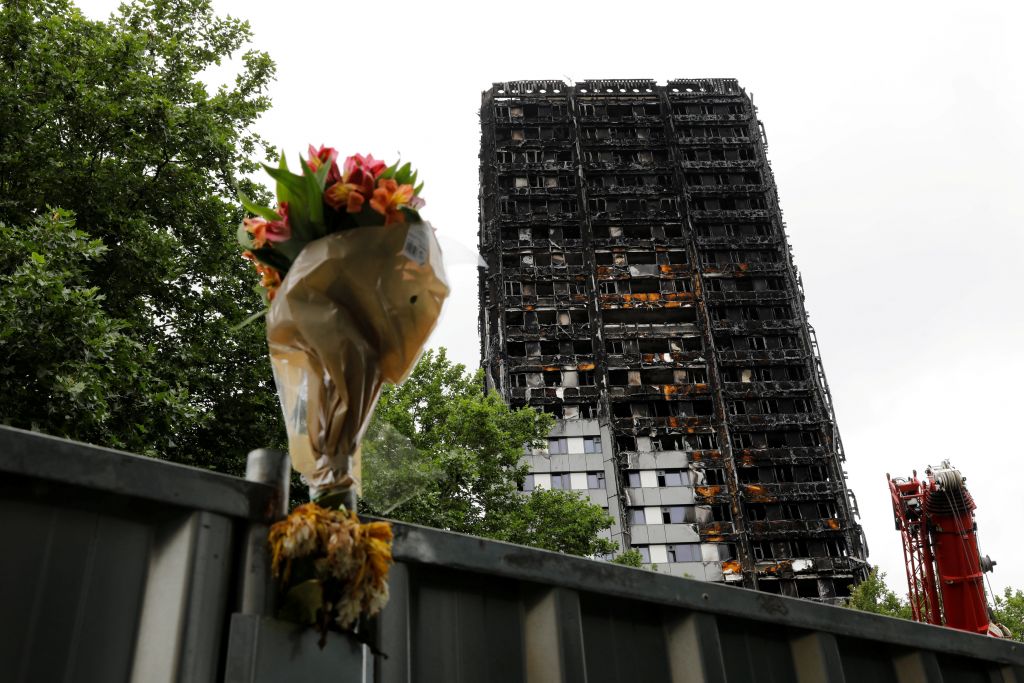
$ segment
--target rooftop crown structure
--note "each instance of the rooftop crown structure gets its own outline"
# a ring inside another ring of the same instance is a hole
[[[495,83],[482,98],[480,249],[488,264],[480,279],[482,356],[488,384],[515,407],[532,406],[559,418],[546,450],[525,455],[532,471],[526,486],[580,490],[616,519],[610,535],[624,548],[634,548],[661,571],[788,595],[829,600],[843,598],[863,573],[866,550],[840,463],[845,460],[814,335],[803,306],[801,283],[787,244],[762,130],[750,98],[734,79],[674,80],[663,86],[649,80],[588,81],[571,85],[556,80]]]

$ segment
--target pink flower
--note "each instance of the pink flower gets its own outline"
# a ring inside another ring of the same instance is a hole
[[[340,153],[335,149],[321,145],[319,149],[315,149],[311,144],[308,148],[308,159],[305,161],[310,168],[314,172],[324,164],[329,164],[330,168],[326,178],[326,185],[331,185],[341,179],[341,175],[336,160]]]
[[[356,154],[347,158],[344,163],[344,172],[343,177],[344,181],[358,185],[363,185],[367,178],[373,183],[387,167],[386,163],[379,160],[375,160],[371,154],[364,157],[360,154]]]
[[[257,249],[262,247],[268,242],[283,242],[291,239],[291,229],[288,219],[288,202],[282,202],[276,210],[282,220],[268,221],[260,216],[243,219],[243,228],[252,235],[253,247]]]
[[[266,233],[267,240],[271,242],[283,242],[291,239],[291,228],[288,216],[288,202],[281,202],[276,210],[281,217],[281,220],[267,222]]]

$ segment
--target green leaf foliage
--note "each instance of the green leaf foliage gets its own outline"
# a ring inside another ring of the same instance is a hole
[[[270,104],[265,91],[275,69],[267,54],[247,48],[251,30],[244,21],[214,15],[209,0],[136,0],[123,5],[108,21],[90,21],[67,0],[24,0],[0,5],[0,251],[0,350],[3,354],[0,422],[239,474],[249,448],[282,445],[283,435],[261,326],[230,330],[261,304],[252,267],[240,258],[234,239],[243,215],[235,194],[239,189],[257,205],[268,204],[269,193],[245,179],[268,147],[248,131]],[[234,56],[240,67],[233,83],[212,91],[198,79],[199,73]]]
[[[0,397],[3,423],[153,455],[175,450],[179,438],[175,424],[200,422],[202,417],[185,387],[167,380],[161,373],[160,351],[155,345],[142,342],[132,334],[130,323],[105,311],[105,298],[99,288],[86,283],[89,271],[109,260],[110,250],[100,241],[75,228],[73,217],[67,211],[50,211],[23,226],[0,225],[0,351],[6,359],[0,366],[0,382],[6,388]],[[45,259],[36,251],[46,250]]]
[[[510,507],[502,516],[502,540],[549,550],[565,552],[577,555],[604,556],[612,553],[619,548],[615,542],[596,536],[597,532],[611,527],[612,520],[602,508],[589,502],[579,492],[554,490],[534,490],[526,497],[523,504]]]
[[[879,571],[878,567],[874,567],[865,580],[855,586],[851,593],[847,606],[852,609],[906,619],[912,619],[912,611],[909,602],[901,598],[887,586],[885,580],[886,574]]]
[[[994,595],[994,613],[995,621],[1001,624],[1009,630],[1013,639],[1024,642],[1024,591],[1006,587],[1002,595]]]
[[[282,218],[274,209],[256,203],[249,199],[243,192],[239,191],[238,197],[244,209],[250,213],[257,215],[269,221],[277,221]],[[244,231],[244,227],[240,225],[239,230]]]
[[[636,568],[641,568],[643,565],[643,557],[638,550],[631,548],[621,553],[612,560],[613,563]]]
[[[384,388],[364,448],[365,495],[360,508],[368,514],[385,514],[393,519],[578,555],[594,555],[612,552],[616,546],[598,535],[613,522],[601,509],[572,493],[557,491],[536,491],[527,496],[519,491],[528,471],[521,461],[525,444],[540,445],[551,430],[551,417],[532,409],[510,410],[496,393],[484,394],[481,372],[468,373],[463,365],[450,362],[444,349],[426,352],[408,380],[401,386]],[[395,471],[407,472],[413,483],[395,481]],[[402,462],[401,468],[379,464]]]

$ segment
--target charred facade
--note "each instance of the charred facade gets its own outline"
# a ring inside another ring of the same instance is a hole
[[[513,406],[533,406],[559,418],[546,450],[525,455],[533,473],[526,485],[584,491],[616,519],[611,537],[663,571],[794,596],[831,600],[844,597],[864,574],[866,549],[842,468],[845,459],[814,335],[804,308],[800,280],[788,246],[761,126],[750,98],[734,79],[674,80],[663,86],[647,80],[588,81],[571,85],[558,81],[499,82],[483,94],[479,247],[488,265],[480,280],[480,326],[486,381]]]

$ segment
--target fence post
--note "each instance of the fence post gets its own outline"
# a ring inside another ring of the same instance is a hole
[[[270,570],[270,555],[267,540],[269,526],[264,523],[251,523],[246,536],[241,581],[242,588],[240,610],[242,614],[263,615],[272,615],[275,589]],[[287,514],[290,482],[290,463],[287,453],[271,449],[257,449],[248,454],[246,470],[246,480],[271,485],[278,491],[272,513],[275,518],[280,518]]]

